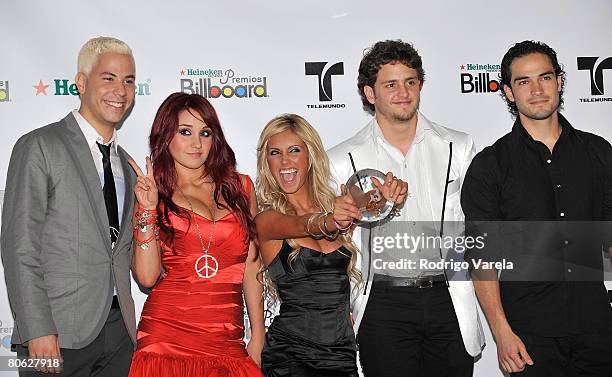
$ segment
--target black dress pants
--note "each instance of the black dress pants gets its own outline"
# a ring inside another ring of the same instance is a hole
[[[517,333],[524,343],[528,353],[534,362],[534,366],[526,366],[524,372],[510,374],[511,376],[522,377],[612,377],[612,331],[604,331],[597,333],[583,334],[564,337],[546,337]]]
[[[51,376],[66,377],[126,377],[130,369],[134,345],[127,331],[115,298],[107,320],[100,333],[93,342],[81,349],[68,349],[62,348],[60,351],[64,361],[62,373],[56,374],[44,373],[36,371],[20,371],[19,376],[24,377],[47,377]],[[18,357],[27,357],[29,352],[27,347],[16,345]]]
[[[400,377],[470,377],[473,372],[473,357],[468,354],[463,343],[457,319],[447,287],[418,288],[404,287],[390,287],[374,281],[357,337],[362,368],[365,377],[383,377],[387,376]]]

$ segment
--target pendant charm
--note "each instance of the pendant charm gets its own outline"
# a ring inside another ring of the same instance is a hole
[[[145,226],[147,225],[145,220],[141,218],[137,222],[137,227],[142,229],[143,228],[147,227]]]
[[[141,249],[145,251],[149,249],[149,244],[147,243],[141,243],[139,246]]]
[[[137,226],[142,233],[145,233],[147,230],[147,228],[153,229],[153,224],[149,225],[150,221],[148,220],[152,217],[152,213],[143,213],[137,212],[138,219],[137,222]]]
[[[195,265],[195,270],[198,276],[205,279],[211,278],[217,274],[219,266],[217,260],[211,255],[206,254],[201,256],[196,260]]]

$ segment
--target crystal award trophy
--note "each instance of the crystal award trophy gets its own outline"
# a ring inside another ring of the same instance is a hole
[[[347,180],[345,188],[354,200],[356,205],[362,214],[361,222],[373,222],[378,221],[387,217],[393,209],[394,203],[385,199],[380,191],[372,182],[372,177],[377,178],[380,183],[384,183],[386,177],[385,174],[375,169],[361,169],[354,174]]]

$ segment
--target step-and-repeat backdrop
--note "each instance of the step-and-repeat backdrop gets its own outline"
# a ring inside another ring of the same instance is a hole
[[[612,2],[601,0],[582,2],[565,0],[493,2],[484,0],[415,2],[394,0],[366,1],[174,1],[118,1],[102,2],[26,0],[0,3],[0,128],[0,190],[4,189],[9,156],[19,135],[62,118],[80,104],[74,80],[78,50],[87,39],[102,35],[115,36],[127,42],[134,51],[137,68],[136,104],[119,133],[119,143],[143,164],[149,131],[156,110],[166,96],[178,90],[207,96],[217,110],[228,140],[235,150],[241,171],[255,176],[257,138],[265,123],[279,113],[295,112],[303,116],[315,126],[328,148],[351,136],[369,120],[360,103],[356,85],[357,69],[364,49],[381,39],[399,39],[412,42],[422,56],[427,78],[421,96],[421,111],[433,121],[473,134],[479,150],[510,130],[512,121],[500,96],[498,78],[500,59],[511,45],[524,39],[543,40],[555,49],[567,73],[564,113],[575,127],[612,139],[612,34],[609,23]],[[0,283],[0,355],[10,355],[10,335],[13,323],[4,285]],[[497,365],[495,345],[487,328],[487,346],[475,367],[475,377],[502,376]],[[138,315],[146,297],[135,289]],[[577,64],[583,59],[590,64]]]

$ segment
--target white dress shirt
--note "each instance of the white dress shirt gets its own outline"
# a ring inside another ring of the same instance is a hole
[[[401,223],[373,228],[372,236],[387,236],[391,233],[397,233],[415,236],[412,240],[417,240],[416,236],[436,236],[436,228],[432,222],[441,220],[432,217],[430,192],[427,188],[428,182],[424,182],[419,170],[429,165],[423,149],[427,145],[424,141],[432,130],[428,122],[417,121],[416,131],[414,139],[405,156],[401,151],[386,140],[375,118],[372,129],[378,151],[376,158],[377,169],[384,173],[391,172],[400,179],[408,183],[408,195],[399,216],[393,217],[392,222],[401,222]],[[386,251],[382,259],[388,262],[396,262],[412,260],[418,267],[421,259],[436,262],[441,259],[439,251],[435,248],[420,247],[410,250],[405,249],[391,249]],[[379,268],[376,273],[392,276],[415,277],[443,274],[443,270],[435,269],[421,268],[403,269]]]
[[[124,174],[119,156],[117,150],[117,131],[113,130],[113,135],[108,143],[104,143],[104,139],[77,110],[71,111],[86,139],[91,152],[92,156],[100,181],[100,189],[103,190],[104,181],[103,156],[97,144],[111,145],[110,153],[111,167],[115,183],[117,197],[117,201],[119,224],[121,226],[125,193],[125,185]]]
[[[121,225],[125,195],[125,186],[124,175],[120,159],[117,150],[117,132],[113,129],[113,134],[108,143],[104,143],[104,139],[77,110],[73,110],[72,113],[85,137],[91,152],[92,156],[100,181],[100,190],[103,190],[104,182],[103,156],[97,144],[111,145],[110,152],[111,169],[112,169],[116,189],[119,225]],[[113,287],[113,294],[117,295],[116,287]],[[119,235],[119,229],[115,230]]]
[[[374,119],[352,137],[341,143],[328,151],[333,176],[336,183],[345,183],[354,172],[348,153],[353,156],[356,169],[373,168],[383,172],[395,170],[395,175],[408,181],[410,195],[400,215],[389,224],[405,225],[397,221],[427,222],[432,221],[435,234],[439,234],[443,203],[445,221],[460,223],[465,219],[460,204],[460,188],[467,169],[476,151],[471,137],[464,133],[432,123],[418,111],[417,133],[411,149],[406,156],[386,142]],[[475,356],[479,354],[484,343],[484,337],[478,314],[478,306],[472,282],[467,278],[449,280],[449,290],[466,349],[470,355]],[[372,279],[375,272],[370,263],[371,254],[366,246],[357,257],[357,265],[367,283],[352,286],[351,297],[355,331],[357,332],[366,308],[372,285]],[[368,228],[357,227],[352,238],[361,246],[363,232],[367,236]],[[444,231],[445,236],[452,231],[445,226]],[[452,154],[449,152],[452,142]],[[449,157],[451,162],[449,171]]]

